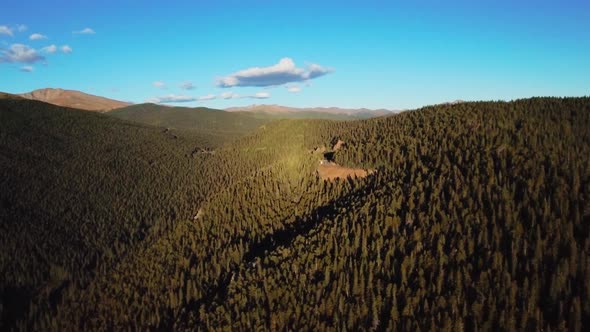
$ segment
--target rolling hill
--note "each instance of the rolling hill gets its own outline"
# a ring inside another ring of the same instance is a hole
[[[220,142],[224,142],[232,140],[252,132],[261,126],[269,122],[269,119],[259,119],[248,114],[236,113],[231,113],[202,107],[200,108],[172,107],[148,103],[129,106],[109,112],[107,115],[120,119],[148,125],[160,127],[172,130],[190,131],[211,136],[213,140]]]
[[[171,135],[169,131],[103,114],[78,111],[29,100],[0,99],[0,242],[3,246],[0,257],[1,329],[38,330],[575,330],[586,328],[590,313],[590,98],[536,98],[505,102],[470,102],[432,106],[385,117],[352,121],[300,120],[285,119],[270,122],[213,150],[199,138],[203,128]],[[371,170],[365,177],[323,180],[318,173],[321,159],[353,169]]]
[[[79,91],[47,88],[20,94],[23,98],[51,103],[55,105],[92,111],[104,112],[131,105],[129,103],[84,93]]]
[[[195,108],[181,107],[173,107],[148,103],[146,104],[132,105],[109,112],[108,115],[125,120],[174,130],[195,131],[202,134],[206,133],[219,142],[227,142],[252,132],[261,126],[273,121],[287,119],[313,119],[336,120],[355,120],[364,113],[354,113],[323,112],[316,110],[308,110],[262,111],[254,110],[246,111],[234,109],[224,111],[202,107]],[[369,113],[375,116],[381,113]]]

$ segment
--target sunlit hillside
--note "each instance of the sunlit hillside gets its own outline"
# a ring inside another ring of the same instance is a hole
[[[574,329],[590,318],[590,260],[589,150],[589,98],[537,98],[509,102],[483,102],[429,107],[384,118],[358,121],[284,120],[270,123],[222,147],[204,145],[195,132],[174,134],[156,127],[138,125],[98,114],[65,109],[34,101],[4,100],[0,104],[2,235],[2,325],[9,328],[44,330],[154,329],[312,329],[361,330],[370,329],[413,330],[451,329]],[[320,162],[329,159],[333,164],[371,171],[367,176],[323,180],[318,173]]]

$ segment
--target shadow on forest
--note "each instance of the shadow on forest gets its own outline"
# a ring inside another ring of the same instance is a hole
[[[24,313],[26,312],[32,297],[32,292],[24,287],[9,287],[4,289],[0,297],[0,302],[3,306],[3,310],[1,320],[1,325],[2,329],[10,330],[16,327],[15,326],[16,322],[23,318]]]
[[[298,216],[294,222],[287,224],[284,228],[267,235],[258,242],[250,244],[248,251],[242,257],[241,263],[222,273],[216,286],[212,288],[209,292],[199,299],[189,301],[184,307],[180,317],[173,318],[173,320],[186,322],[185,315],[189,312],[197,312],[201,306],[210,307],[215,304],[219,305],[225,301],[227,295],[229,284],[240,269],[240,265],[249,267],[255,260],[261,259],[278,248],[290,246],[297,237],[307,235],[312,229],[320,224],[326,219],[334,218],[338,213],[338,209],[351,206],[351,202],[358,202],[366,198],[374,181],[374,177],[368,177],[364,185],[322,206],[318,207],[306,216]],[[164,329],[173,328],[174,321],[164,321],[157,329]],[[355,181],[350,178],[340,181],[349,181],[354,186]],[[288,220],[283,220],[284,224]]]

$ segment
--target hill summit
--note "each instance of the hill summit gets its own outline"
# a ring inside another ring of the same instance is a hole
[[[107,111],[131,105],[129,103],[89,94],[74,90],[55,89],[51,88],[45,88],[26,93],[18,94],[21,96],[28,99],[46,102],[56,105],[66,107],[75,108],[92,111]]]

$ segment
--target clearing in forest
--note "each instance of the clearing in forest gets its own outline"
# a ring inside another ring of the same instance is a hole
[[[341,166],[335,163],[324,160],[320,162],[318,169],[318,175],[324,180],[333,180],[338,178],[345,179],[350,176],[352,178],[362,178],[374,172],[374,170],[368,170],[357,168],[350,168]]]

